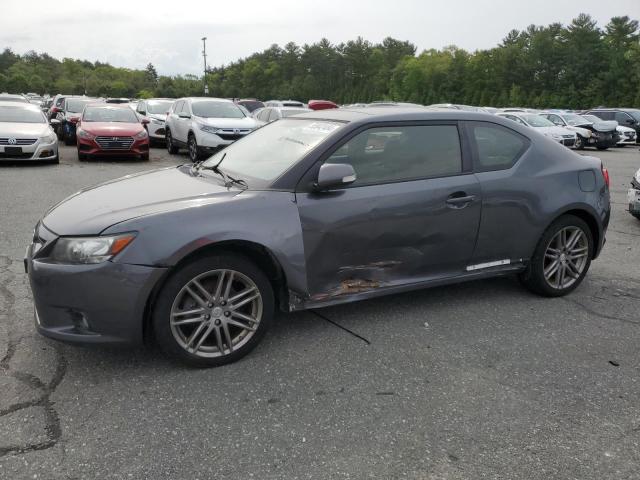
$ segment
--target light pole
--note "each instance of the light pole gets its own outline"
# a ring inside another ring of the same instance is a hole
[[[206,79],[207,71],[206,56],[207,58],[206,51],[206,43],[207,37],[202,37],[203,45],[203,51],[202,51],[204,63],[204,74],[203,79],[204,87],[204,91],[205,97],[209,93]]]

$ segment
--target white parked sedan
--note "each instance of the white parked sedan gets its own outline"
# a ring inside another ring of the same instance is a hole
[[[536,129],[544,135],[568,147],[574,147],[577,137],[576,133],[566,128],[554,125],[551,121],[545,118],[541,115],[523,112],[510,112],[506,113],[498,113],[497,116],[505,117],[523,125]]]
[[[166,117],[175,99],[157,98],[151,99],[141,100],[137,103],[136,112],[142,119],[146,119],[150,122],[147,126],[149,137],[152,142],[156,142],[165,143],[165,127]]]
[[[52,163],[59,163],[57,136],[47,121],[45,116],[38,106],[29,103],[9,102],[0,102],[0,161],[46,161]]]

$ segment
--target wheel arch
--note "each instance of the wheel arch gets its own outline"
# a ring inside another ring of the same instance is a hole
[[[593,212],[588,208],[584,206],[574,206],[559,213],[549,222],[545,229],[552,225],[557,220],[561,217],[567,215],[573,215],[583,220],[588,226],[594,242],[594,246],[592,259],[596,259],[600,252],[601,246],[601,238],[603,234],[595,212]]]
[[[184,256],[163,275],[153,288],[146,302],[143,317],[143,337],[146,341],[151,338],[152,330],[152,313],[159,293],[173,273],[177,271],[184,265],[198,258],[224,253],[234,253],[245,257],[254,262],[267,276],[273,287],[276,303],[282,311],[288,311],[289,301],[288,286],[285,273],[280,263],[274,254],[265,246],[255,242],[244,240],[226,240],[202,246],[190,252]]]

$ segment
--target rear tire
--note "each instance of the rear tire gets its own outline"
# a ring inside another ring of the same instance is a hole
[[[179,150],[179,148],[173,144],[172,136],[171,131],[167,129],[165,136],[165,140],[167,151],[171,154],[177,154]]]
[[[589,268],[594,249],[594,243],[591,231],[586,223],[581,219],[573,215],[564,215],[553,222],[543,234],[525,271],[519,275],[520,281],[530,290],[539,295],[550,297],[557,297],[566,295],[578,287],[583,280]],[[574,246],[570,243],[575,240]]]
[[[183,266],[171,276],[160,290],[153,312],[153,328],[157,342],[165,353],[190,365],[201,367],[213,367],[236,361],[246,355],[259,343],[271,324],[275,310],[274,290],[266,275],[252,262],[246,258],[235,254],[221,253],[217,255],[195,259]]]

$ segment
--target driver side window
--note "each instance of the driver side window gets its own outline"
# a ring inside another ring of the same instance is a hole
[[[372,128],[358,134],[339,148],[327,159],[326,163],[344,163],[352,165],[356,173],[356,181],[351,185],[356,186],[404,181],[415,179],[455,175],[462,172],[462,158],[458,130],[455,125],[427,125],[421,126],[381,127]]]

